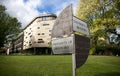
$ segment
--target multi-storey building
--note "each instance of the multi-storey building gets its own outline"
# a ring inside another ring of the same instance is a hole
[[[19,33],[17,37],[13,40],[11,41],[9,49],[9,53],[21,53],[23,49],[23,32]]]
[[[22,31],[16,38],[14,42],[13,43],[13,50],[14,48],[13,52],[20,53],[22,52],[23,48],[23,38],[24,36]]]
[[[52,14],[44,14],[46,15],[42,15],[38,17],[37,17],[34,19],[25,27],[23,32],[24,32],[23,46],[23,50],[32,49],[32,51],[34,47],[34,50],[38,48],[46,48],[50,46],[51,38],[51,32],[54,24],[55,18],[56,20],[56,15]],[[38,49],[37,51],[39,51]]]

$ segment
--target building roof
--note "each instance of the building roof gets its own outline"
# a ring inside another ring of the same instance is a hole
[[[56,17],[54,18],[58,17],[54,14],[43,14],[39,16],[34,18],[23,30],[25,30],[29,25],[30,27],[30,23],[31,25],[37,18],[46,17]]]

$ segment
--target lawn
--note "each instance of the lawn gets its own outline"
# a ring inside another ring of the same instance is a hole
[[[52,55],[48,56],[47,55],[43,56],[0,56],[0,76],[72,76],[72,59],[71,55]],[[77,69],[77,76],[120,76],[120,57],[110,56],[89,56],[89,57],[86,63],[81,68]]]

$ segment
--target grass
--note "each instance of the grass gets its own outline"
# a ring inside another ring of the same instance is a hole
[[[78,76],[120,76],[120,57],[110,56],[89,56],[88,60],[87,61],[84,66],[83,66],[77,70],[78,74]]]
[[[54,55],[50,56],[0,56],[0,76],[72,76],[72,57],[69,55]],[[89,56],[88,60],[87,61],[83,66],[78,69],[77,70],[77,76],[120,76],[120,57],[110,56]]]

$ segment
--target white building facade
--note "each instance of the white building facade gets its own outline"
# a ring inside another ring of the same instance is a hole
[[[23,45],[23,50],[33,48],[40,48],[49,47],[51,42],[51,34],[55,19],[56,19],[56,15],[52,14],[47,14],[37,17],[26,26],[24,30],[24,34]]]

